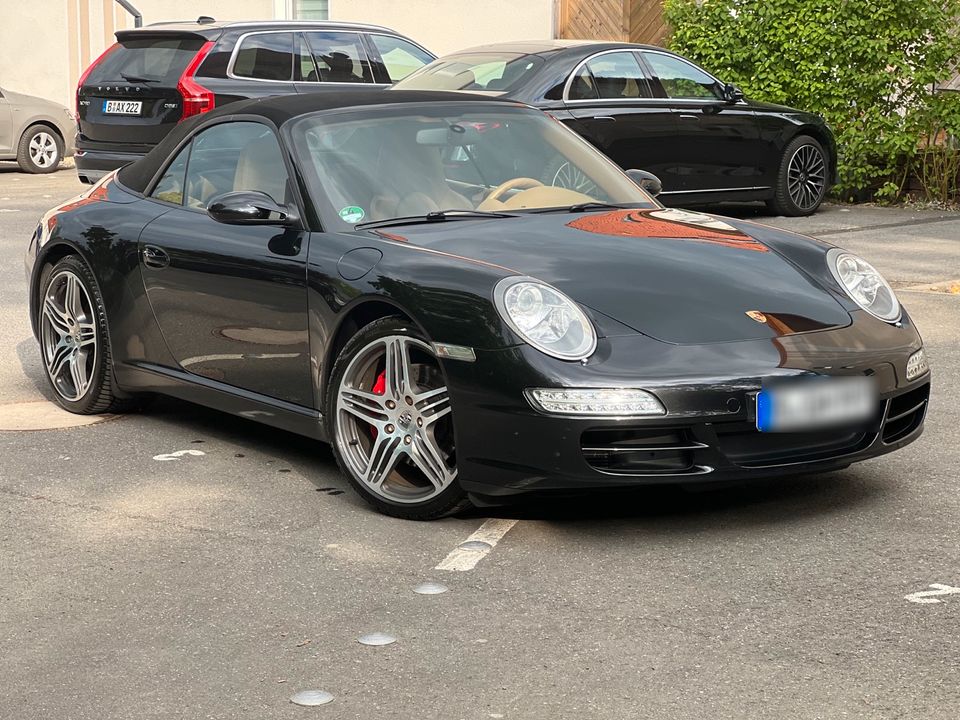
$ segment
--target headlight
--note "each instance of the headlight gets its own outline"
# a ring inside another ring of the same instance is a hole
[[[848,294],[859,306],[879,319],[889,322],[897,322],[901,316],[900,304],[892,288],[874,267],[861,258],[838,248],[834,248],[827,252],[827,263],[835,278]]]
[[[494,301],[499,312],[507,324],[527,342],[548,355],[565,360],[579,360],[589,357],[595,350],[597,341],[594,328],[584,312],[571,300],[558,290],[533,278],[525,277],[510,277],[499,281],[494,290]]]

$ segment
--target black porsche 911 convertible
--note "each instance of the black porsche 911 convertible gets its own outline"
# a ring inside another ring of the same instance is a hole
[[[330,442],[343,471],[360,495],[382,512],[422,520],[454,512],[471,502],[526,492],[697,482],[834,469],[899,448],[920,436],[930,387],[920,336],[888,284],[867,261],[825,243],[752,223],[663,208],[641,186],[655,190],[656,179],[643,173],[626,174],[573,132],[534,108],[478,95],[397,91],[355,92],[345,97],[293,96],[241,102],[184,123],[143,159],[110,175],[83,195],[45,214],[31,239],[26,258],[33,324],[52,388],[60,405],[76,413],[114,412],[153,391],[179,397]],[[589,193],[552,185],[550,169],[560,160],[590,179]]]

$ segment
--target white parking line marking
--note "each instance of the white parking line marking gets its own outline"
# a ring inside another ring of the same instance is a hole
[[[196,450],[189,449],[191,450],[180,450],[166,454],[161,454],[153,456],[153,459],[157,461],[174,461],[184,456],[203,456],[206,454],[202,451]]]
[[[942,584],[936,583],[928,586],[933,590],[921,591],[909,594],[903,597],[908,601],[919,604],[927,604],[944,602],[936,597],[954,594],[960,594],[960,588]]]
[[[483,525],[456,548],[448,554],[446,558],[435,567],[436,570],[455,571],[468,571],[473,569],[481,559],[487,555],[517,522],[517,520],[503,519],[488,519]]]

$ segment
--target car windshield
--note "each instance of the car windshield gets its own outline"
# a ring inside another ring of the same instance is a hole
[[[419,103],[304,116],[291,126],[293,147],[303,149],[299,159],[325,227],[341,229],[363,223],[422,216],[449,210],[492,212],[508,214],[592,203],[603,203],[650,208],[659,206],[618,168],[584,140],[542,112],[518,106],[468,103]]]
[[[409,76],[396,85],[394,89],[464,90],[503,93],[511,89],[535,71],[543,62],[542,58],[532,55],[513,53],[472,53],[449,56],[435,61],[414,74]]]

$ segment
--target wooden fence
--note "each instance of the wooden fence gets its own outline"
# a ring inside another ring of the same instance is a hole
[[[659,45],[663,43],[668,34],[668,29],[662,13],[662,0],[561,0],[559,12],[558,33],[559,38],[626,41]]]

